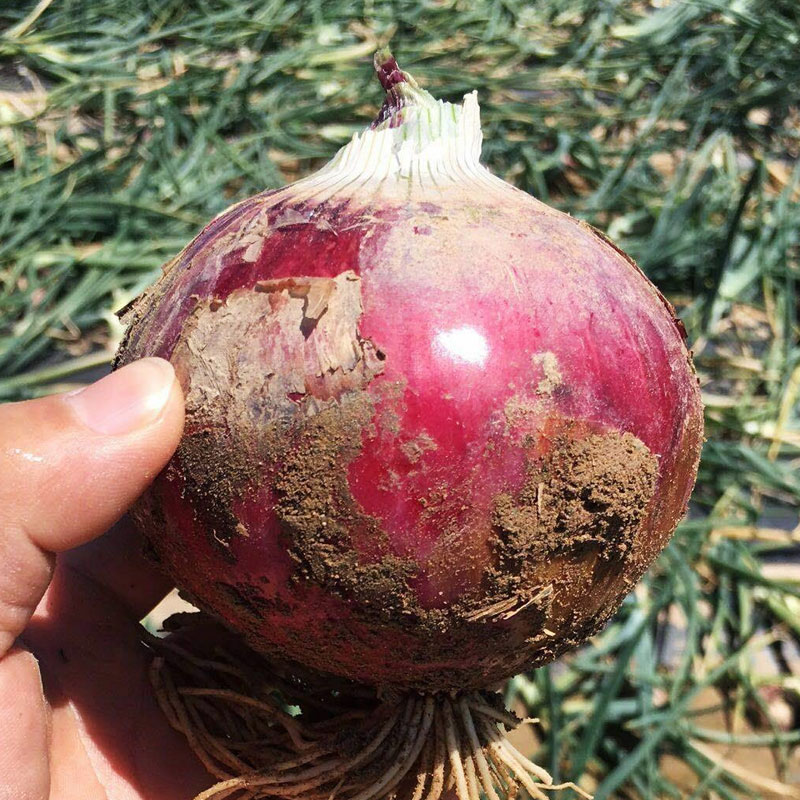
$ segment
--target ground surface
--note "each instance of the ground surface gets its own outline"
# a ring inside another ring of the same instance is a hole
[[[175,253],[209,218],[237,199],[296,178],[320,164],[373,116],[382,98],[368,66],[374,48],[390,41],[402,65],[438,95],[453,99],[476,87],[483,107],[486,162],[504,178],[609,232],[677,304],[693,342],[707,409],[708,438],[692,513],[656,567],[592,648],[509,684],[509,701],[526,704],[543,722],[537,741],[539,759],[562,779],[577,776],[600,797],[799,797],[800,689],[800,583],[798,576],[800,473],[800,355],[797,289],[800,261],[800,8],[794,0],[597,1],[358,2],[41,0],[20,0],[0,8],[0,400],[16,399],[69,387],[106,366],[121,332],[112,312],[153,279],[160,264]]]

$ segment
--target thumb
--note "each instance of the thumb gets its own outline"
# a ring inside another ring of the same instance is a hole
[[[102,533],[120,517],[168,461],[179,441],[183,424],[183,404],[181,390],[170,363],[161,359],[149,358],[131,364],[77,392],[0,406],[0,657],[5,654],[24,627],[47,586],[52,571],[53,553],[80,545]]]

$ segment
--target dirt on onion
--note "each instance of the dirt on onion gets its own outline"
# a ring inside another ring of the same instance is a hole
[[[374,61],[387,99],[370,129],[354,137],[324,169],[292,185],[245,200],[213,220],[124,314],[128,327],[116,364],[154,355],[172,360],[187,398],[186,426],[180,448],[133,512],[153,557],[201,612],[172,620],[168,638],[151,638],[154,683],[163,709],[219,782],[199,797],[437,800],[452,791],[462,800],[555,790],[547,773],[514,749],[503,734],[518,723],[493,693],[507,677],[552,660],[600,630],[668,540],[687,507],[702,443],[702,406],[684,332],[671,307],[630,259],[596,230],[535,200],[489,173],[480,163],[481,132],[475,92],[458,105],[434,100],[384,51]]]

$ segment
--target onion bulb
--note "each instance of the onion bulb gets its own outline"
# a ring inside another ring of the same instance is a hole
[[[545,205],[490,173],[479,161],[482,141],[476,93],[455,104],[434,100],[384,51],[375,61],[387,97],[374,123],[340,150],[329,164],[303,181],[244,200],[214,219],[130,308],[118,365],[146,356],[162,356],[173,363],[186,395],[186,427],[178,452],[136,507],[135,518],[159,564],[196,605],[286,674],[378,688],[383,701],[350,725],[363,749],[321,745],[324,755],[288,756],[255,767],[263,797],[343,798],[437,797],[451,785],[462,800],[520,785],[540,792],[548,777],[504,742],[498,726],[514,724],[486,690],[522,670],[546,663],[598,632],[667,542],[688,505],[702,442],[702,407],[685,335],[671,307],[630,258],[589,225]],[[296,725],[318,724],[315,715],[303,708]],[[284,731],[286,751],[304,753],[300,744]],[[230,763],[216,774],[238,779]]]

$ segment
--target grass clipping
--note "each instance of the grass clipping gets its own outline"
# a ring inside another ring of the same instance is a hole
[[[545,791],[571,788],[587,799],[591,797],[572,783],[554,784],[550,775],[515,749],[504,735],[521,721],[504,709],[497,694],[482,692],[424,694],[386,692],[311,673],[290,672],[254,653],[223,627],[201,613],[174,615],[164,625],[171,635],[163,639],[146,633],[145,643],[153,653],[151,679],[160,704],[172,727],[184,735],[198,758],[219,781],[194,800],[255,800],[296,797],[305,800],[437,800],[446,795],[463,800],[514,798],[523,787],[535,800],[548,800]]]

